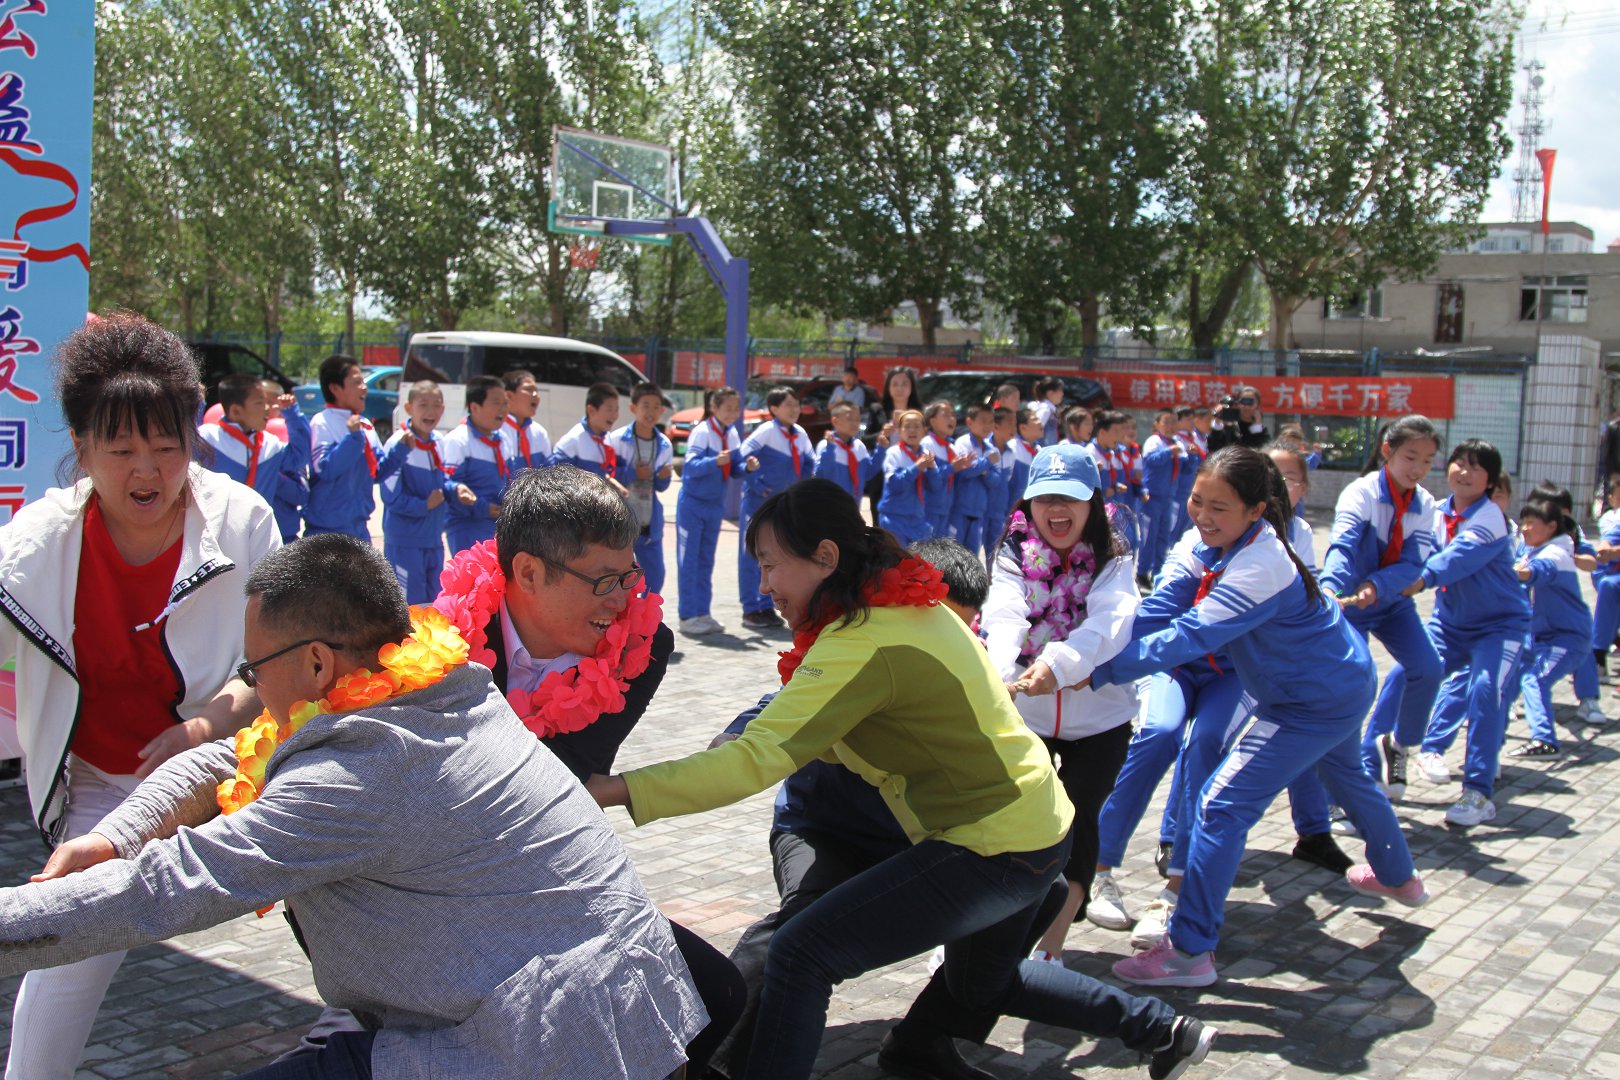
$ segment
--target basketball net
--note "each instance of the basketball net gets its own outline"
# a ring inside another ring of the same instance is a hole
[[[584,241],[577,241],[570,244],[569,253],[571,266],[577,269],[592,270],[596,268],[600,250],[600,244]]]

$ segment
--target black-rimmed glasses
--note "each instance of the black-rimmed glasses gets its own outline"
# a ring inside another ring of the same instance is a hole
[[[236,669],[236,676],[250,689],[256,688],[257,682],[256,668],[306,645],[319,642],[337,651],[345,651],[348,646],[317,639],[306,639],[294,643],[276,652],[253,661],[240,663]]]
[[[628,591],[634,588],[644,576],[644,569],[638,565],[633,565],[629,570],[618,573],[612,573],[593,578],[562,563],[553,561],[542,557],[542,561],[547,565],[563,571],[589,584],[594,596],[607,596],[616,588]]]

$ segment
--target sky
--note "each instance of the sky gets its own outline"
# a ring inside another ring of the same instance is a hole
[[[1620,111],[1620,11],[1620,0],[1530,0],[1518,55],[1520,64],[1533,57],[1545,64],[1542,111],[1546,129],[1540,144],[1557,150],[1550,210],[1553,220],[1574,220],[1594,230],[1594,251],[1602,251],[1620,236],[1620,142],[1616,141],[1614,125]],[[1517,71],[1515,102],[1509,120],[1515,144],[1492,188],[1482,219],[1491,222],[1512,220],[1514,194],[1513,173],[1518,161],[1518,129],[1522,121],[1526,73]]]

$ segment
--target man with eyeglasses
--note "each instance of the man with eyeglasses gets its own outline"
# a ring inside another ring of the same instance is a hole
[[[1260,408],[1259,390],[1252,386],[1242,386],[1217,409],[1215,426],[1208,439],[1210,454],[1226,446],[1239,445],[1257,449],[1265,447],[1271,440],[1271,435],[1265,425]]]

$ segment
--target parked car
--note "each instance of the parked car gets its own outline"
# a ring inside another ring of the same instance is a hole
[[[367,389],[366,404],[362,414],[374,425],[379,440],[387,441],[394,429],[394,409],[401,381],[402,368],[398,366],[362,367]],[[317,384],[309,383],[292,388],[292,392],[297,399],[301,410],[306,417],[312,417],[326,407],[322,390]]]
[[[246,373],[278,382],[285,391],[291,391],[295,383],[276,367],[257,353],[239,344],[192,340],[186,343],[196,358],[200,379],[204,386],[206,403],[212,405],[218,401],[218,382],[228,375]]]
[[[986,405],[991,402],[998,387],[1005,383],[1019,386],[1023,402],[1028,403],[1032,398],[1034,385],[1047,376],[1041,373],[979,370],[974,369],[922,374],[918,378],[918,395],[923,406],[938,400],[950,401],[955,409],[958,433],[964,430],[963,421],[966,408],[974,404]],[[1059,374],[1066,388],[1061,408],[1079,405],[1094,410],[1112,407],[1111,399],[1105,385],[1094,379],[1077,375]]]

